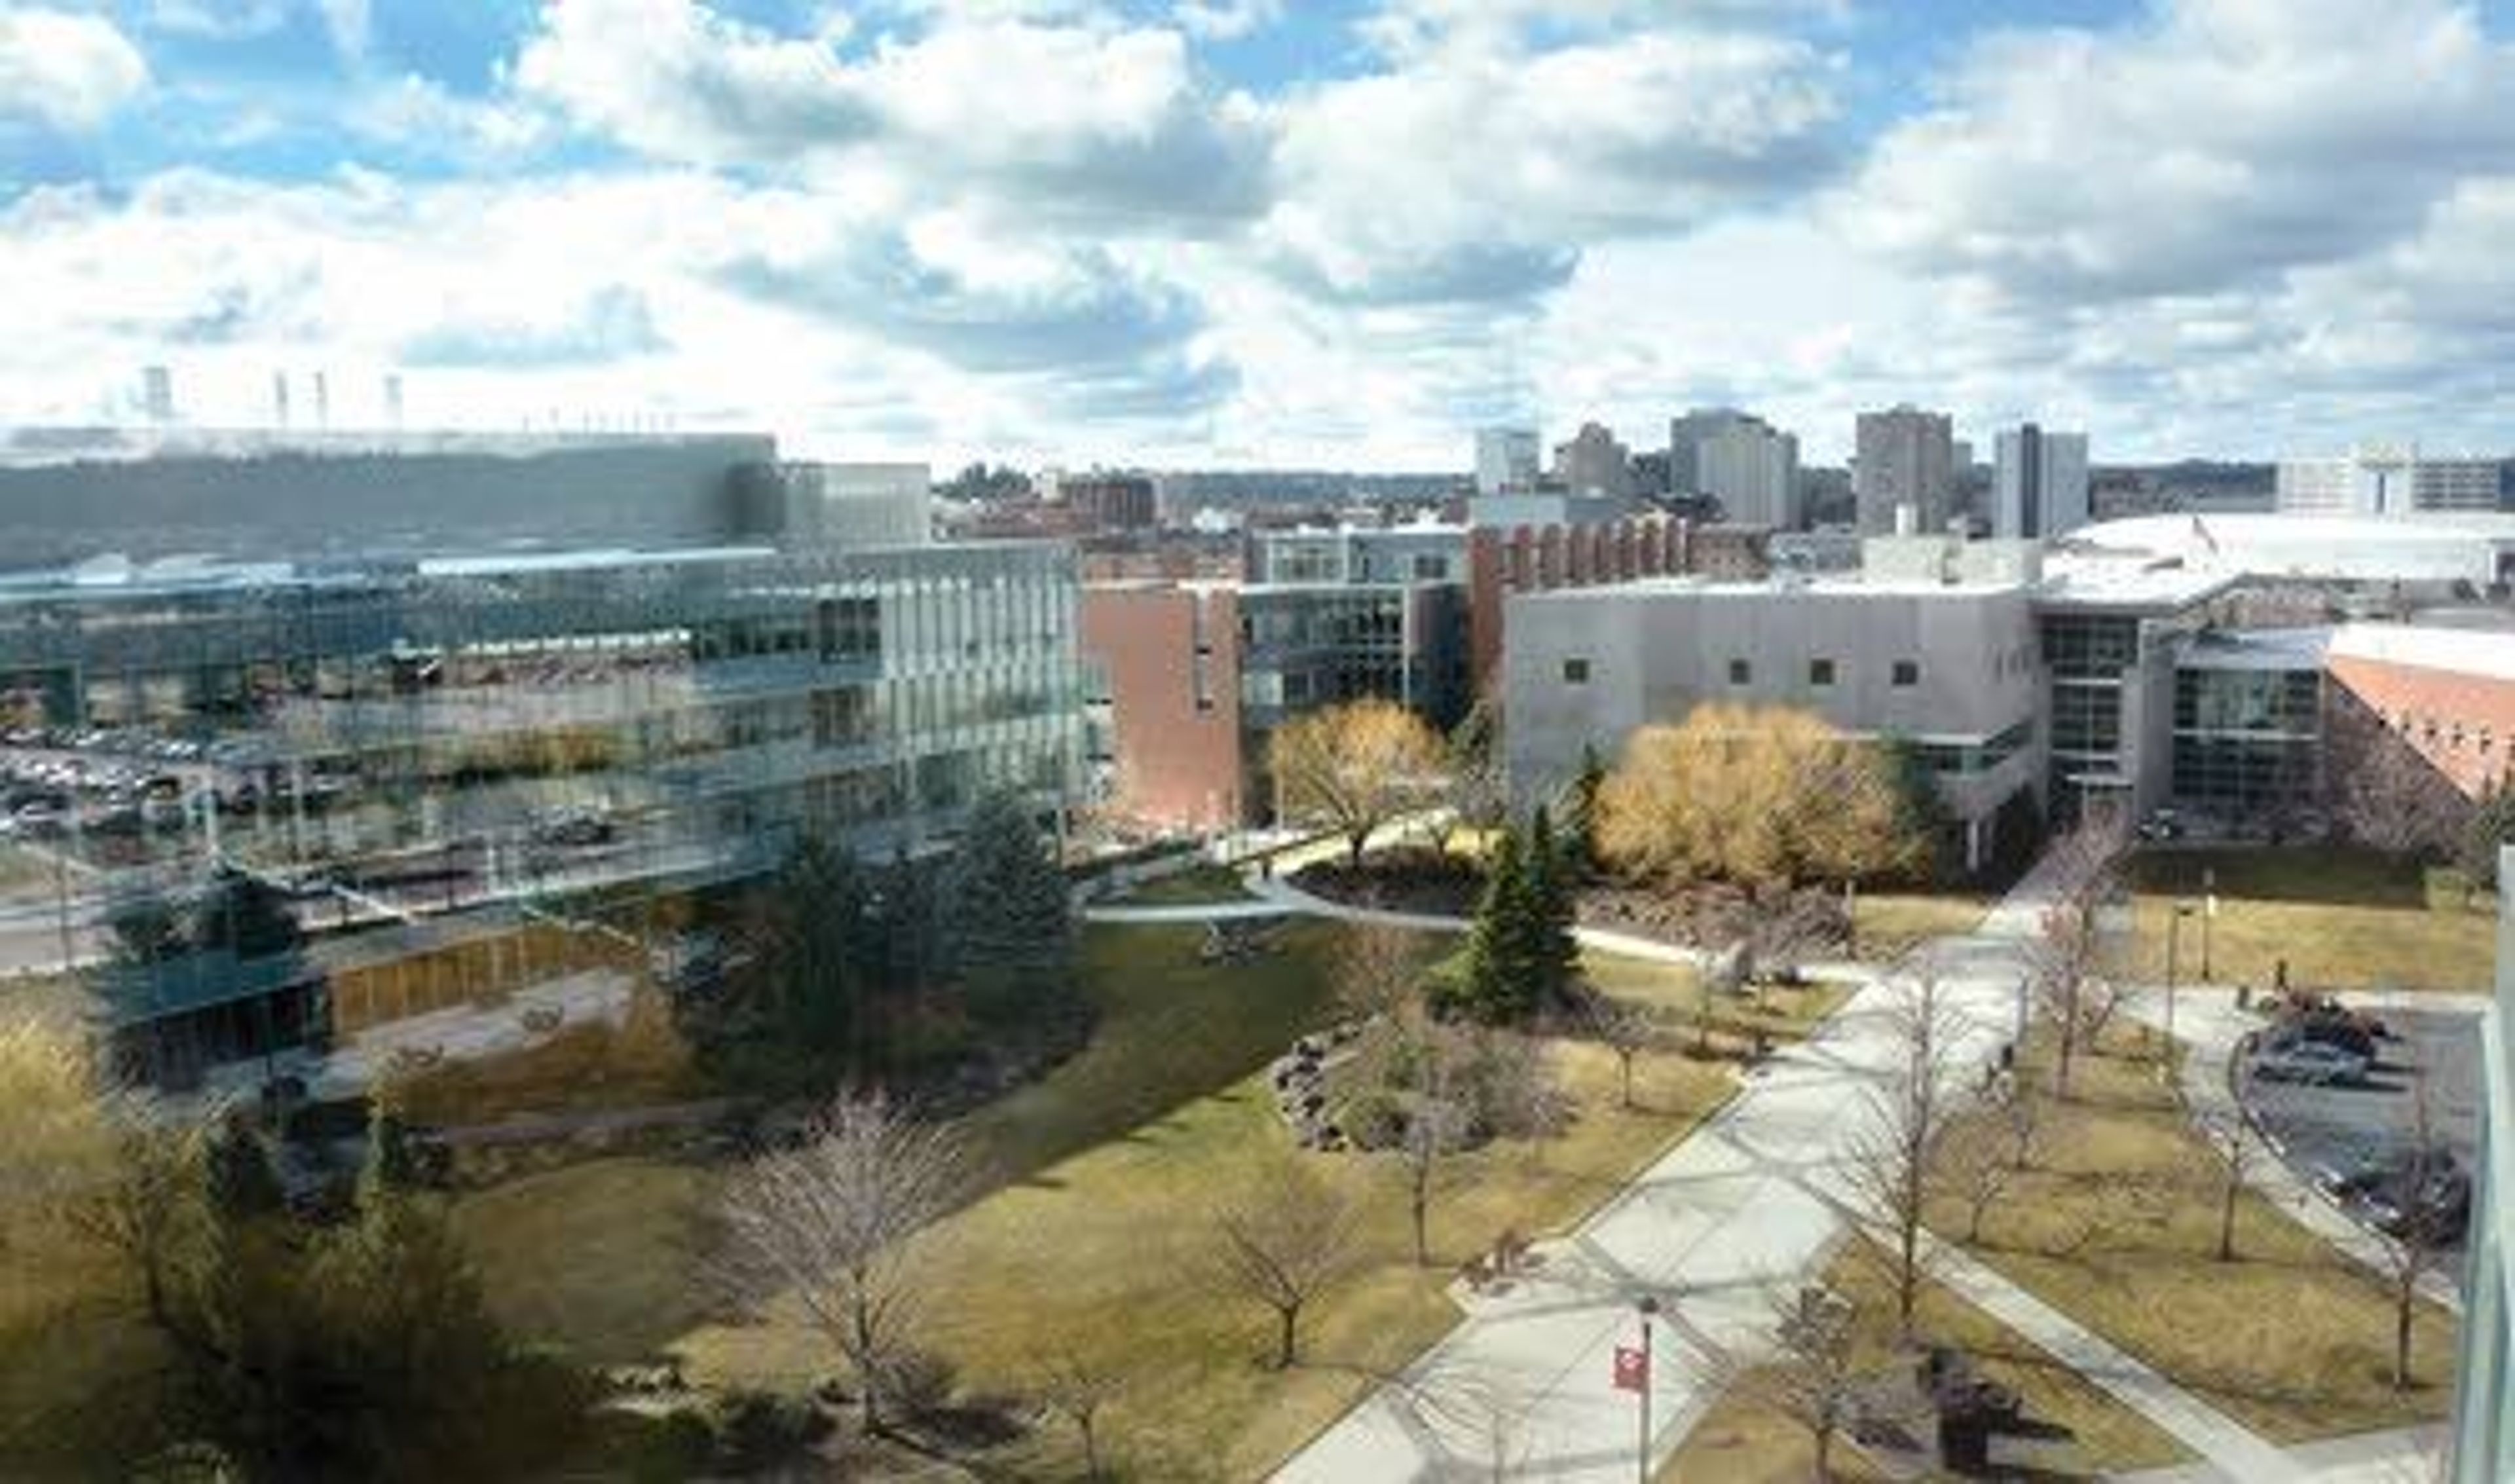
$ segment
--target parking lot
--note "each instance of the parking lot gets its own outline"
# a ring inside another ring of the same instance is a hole
[[[2412,1090],[2414,1075],[2424,1080],[2433,1134],[2466,1170],[2474,1157],[2480,1118],[2480,1044],[2472,1013],[2435,1010],[2386,1010],[2382,1016],[2393,1038],[2380,1042],[2380,1056],[2363,1083],[2324,1086],[2254,1080],[2247,1089],[2247,1100],[2266,1132],[2282,1144],[2292,1167],[2320,1187],[2364,1166],[2392,1159],[2412,1147],[2416,1114]]]

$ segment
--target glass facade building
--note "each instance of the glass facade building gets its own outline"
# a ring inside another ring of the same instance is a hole
[[[948,834],[980,792],[1011,788],[1048,814],[1073,797],[1081,736],[1074,556],[1063,546],[1009,543],[799,553],[754,548],[434,559],[346,567],[206,568],[95,584],[58,577],[0,584],[0,751],[13,827],[121,894],[192,888],[214,869],[244,873],[377,919],[411,918],[598,887],[704,885],[765,870],[806,830],[878,853]],[[243,971],[172,1007],[265,990]]]
[[[2226,817],[2241,818],[2286,806],[2302,808],[2317,802],[2321,786],[2323,740],[2323,677],[2319,662],[2311,669],[2229,668],[2198,664],[2189,655],[2176,672],[2173,733],[2173,794],[2177,801]]]

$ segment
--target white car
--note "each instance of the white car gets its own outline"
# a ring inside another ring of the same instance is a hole
[[[2368,1059],[2335,1045],[2303,1039],[2284,1048],[2263,1051],[2252,1058],[2251,1073],[2257,1079],[2317,1084],[2353,1083],[2363,1079],[2369,1067]]]

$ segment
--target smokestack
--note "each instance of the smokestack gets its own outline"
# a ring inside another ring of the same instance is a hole
[[[402,379],[398,373],[386,375],[383,385],[387,426],[393,431],[402,430],[404,418]]]
[[[319,370],[313,374],[314,413],[315,428],[319,431],[329,431],[328,390],[326,373]]]
[[[272,378],[272,400],[273,424],[276,429],[284,431],[290,427],[290,396],[288,375],[284,370],[274,371]]]
[[[175,417],[173,386],[170,369],[161,365],[149,365],[143,369],[143,386],[144,413],[150,423],[159,427],[170,425]]]

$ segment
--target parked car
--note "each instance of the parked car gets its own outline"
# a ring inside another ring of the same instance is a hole
[[[2368,1058],[2324,1041],[2304,1039],[2283,1047],[2273,1047],[2256,1053],[2251,1064],[2252,1075],[2260,1080],[2288,1081],[2319,1085],[2363,1081],[2370,1063]]]
[[[2154,842],[2171,841],[2181,838],[2186,832],[2181,816],[2172,808],[2161,808],[2151,813],[2138,827],[2137,833],[2141,839]]]

